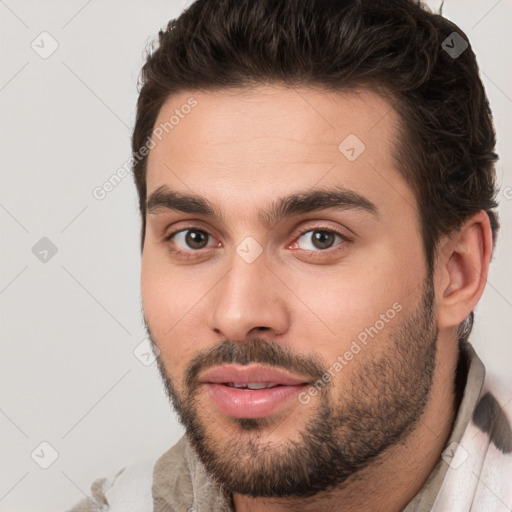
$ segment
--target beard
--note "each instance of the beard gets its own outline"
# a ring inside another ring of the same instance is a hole
[[[157,358],[158,366],[166,392],[185,430],[187,438],[209,475],[225,492],[254,497],[310,497],[320,492],[345,486],[347,479],[378,460],[378,456],[407,437],[418,423],[428,401],[434,374],[438,331],[434,319],[434,292],[432,278],[427,277],[419,306],[398,324],[391,326],[388,341],[373,354],[367,347],[358,357],[365,357],[348,382],[341,382],[342,394],[332,397],[331,386],[327,385],[318,392],[316,403],[305,412],[312,416],[301,430],[295,432],[297,439],[282,438],[278,444],[261,440],[282,422],[281,415],[256,418],[228,418],[238,428],[235,434],[220,425],[215,432],[215,418],[208,417],[207,410],[211,403],[200,403],[198,376],[208,368],[222,364],[236,363],[244,365],[253,362],[284,369],[319,379],[328,372],[328,366],[315,356],[298,355],[281,344],[258,338],[236,343],[226,340],[212,349],[200,352],[187,366],[180,395],[174,380],[167,372],[161,358]],[[157,346],[151,335],[147,322],[148,338]],[[296,405],[290,412],[297,414]],[[370,343],[380,343],[378,338]]]

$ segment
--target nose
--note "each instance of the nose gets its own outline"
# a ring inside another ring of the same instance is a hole
[[[232,341],[244,341],[249,336],[265,332],[271,337],[287,332],[289,325],[289,312],[286,306],[286,288],[276,276],[274,271],[269,268],[264,252],[254,261],[249,263],[237,254],[234,254],[231,267],[225,276],[219,282],[210,296],[209,313],[208,321],[211,329],[217,334]]]

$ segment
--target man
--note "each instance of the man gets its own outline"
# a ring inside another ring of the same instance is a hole
[[[198,0],[167,27],[144,67],[132,143],[134,172],[142,217],[142,295],[144,318],[167,392],[187,434],[149,467],[129,467],[93,483],[92,495],[72,510],[237,511],[503,511],[512,509],[512,443],[510,389],[490,380],[469,341],[474,309],[484,289],[498,224],[495,209],[495,138],[488,104],[468,37],[455,25],[413,0]]]

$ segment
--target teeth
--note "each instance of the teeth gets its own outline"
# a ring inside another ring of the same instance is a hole
[[[254,390],[263,389],[277,386],[277,384],[261,383],[235,383],[231,382],[226,384],[230,387],[241,388],[246,388]]]
[[[261,383],[248,383],[247,386],[250,389],[262,389],[270,387],[272,387],[272,385],[271,384]]]

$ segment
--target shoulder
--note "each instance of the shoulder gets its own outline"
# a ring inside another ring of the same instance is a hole
[[[154,467],[157,457],[147,457],[133,462],[115,471],[109,475],[95,479],[90,486],[90,492],[88,496],[66,511],[68,512],[146,512],[153,509],[152,488]]]
[[[146,512],[156,510],[164,510],[168,512],[185,511],[206,506],[211,510],[220,511],[233,510],[228,499],[208,476],[205,469],[198,459],[192,447],[183,436],[178,442],[161,455],[157,457],[140,460],[124,467],[107,477],[98,478],[92,483],[90,495],[65,512]]]
[[[127,467],[124,467],[107,477],[100,477],[93,481],[90,487],[90,492],[88,496],[83,499],[71,508],[66,510],[66,512],[105,512],[109,510],[109,504],[106,497],[106,492],[113,488],[117,479],[124,471]]]
[[[477,404],[472,417],[473,424],[478,427],[480,431],[488,435],[491,446],[498,450],[502,454],[507,455],[512,458],[512,380],[509,378],[498,378],[493,375],[487,375]]]
[[[188,510],[194,500],[194,486],[198,469],[196,457],[184,436],[179,441],[161,456],[156,463],[154,467],[152,488],[155,507],[158,510]]]

